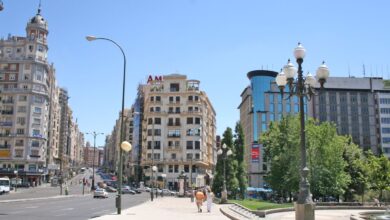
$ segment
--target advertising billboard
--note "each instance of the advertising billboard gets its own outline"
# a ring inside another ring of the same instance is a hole
[[[252,163],[258,163],[260,158],[260,149],[261,145],[256,143],[253,143],[251,149],[251,157]]]

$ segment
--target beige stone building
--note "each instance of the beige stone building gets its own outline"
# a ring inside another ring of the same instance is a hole
[[[160,185],[164,184],[167,188],[178,189],[178,175],[183,171],[188,178],[188,184],[199,185],[203,185],[206,176],[211,176],[215,163],[214,158],[215,152],[216,122],[216,114],[210,101],[205,92],[200,90],[200,81],[196,80],[188,80],[186,75],[173,74],[154,78],[149,77],[148,83],[143,88],[144,103],[142,119],[141,164],[144,168],[145,175],[150,177],[151,173],[150,165],[158,166],[157,175]]]

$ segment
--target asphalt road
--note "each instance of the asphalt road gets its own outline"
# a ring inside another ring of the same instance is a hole
[[[115,201],[116,193],[109,193],[109,198],[103,199],[94,199],[92,194],[86,186],[84,197],[82,193],[83,186],[78,182],[85,177],[91,182],[90,176],[92,175],[92,170],[88,170],[84,173],[76,176],[67,182],[70,196],[65,196],[65,186],[63,189],[63,196],[60,196],[60,187],[52,187],[48,184],[43,186],[17,189],[17,192],[13,192],[0,196],[0,220],[22,220],[26,219],[31,220],[84,220],[113,213],[116,213]],[[144,193],[133,195],[126,194],[122,195],[122,210],[142,203],[150,199],[150,193]],[[95,183],[101,181],[100,175],[95,175]]]
[[[0,203],[0,220],[22,220],[26,219],[31,220],[84,220],[116,212],[115,203],[115,194],[111,193],[107,199],[94,199],[91,195],[78,197],[58,198],[50,198],[31,201]],[[135,195],[127,195],[129,194],[122,195],[122,210],[131,207],[149,200],[149,193],[142,193]]]

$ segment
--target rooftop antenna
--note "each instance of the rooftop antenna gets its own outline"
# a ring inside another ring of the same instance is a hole
[[[351,77],[350,70],[350,66],[348,62],[348,71],[349,79]]]
[[[365,68],[365,64],[363,64],[363,77],[365,77],[366,73]]]

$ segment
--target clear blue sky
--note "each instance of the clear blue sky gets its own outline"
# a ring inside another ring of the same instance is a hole
[[[127,57],[126,108],[131,105],[135,97],[137,84],[145,82],[148,75],[161,75],[177,72],[201,81],[201,89],[206,91],[217,113],[217,122],[218,134],[222,133],[227,126],[233,127],[239,118],[237,107],[240,102],[240,94],[249,83],[245,73],[257,69],[270,69],[278,71],[292,55],[292,51],[299,40],[307,50],[307,56],[304,63],[304,71],[314,72],[322,60],[326,61],[330,69],[331,76],[363,76],[362,65],[366,64],[366,76],[382,76],[389,79],[389,61],[390,41],[389,16],[390,1],[342,1],[338,0],[318,1],[202,0],[54,0],[42,0],[42,14],[49,24],[49,60],[56,65],[58,85],[67,88],[71,96],[70,103],[81,130],[85,132],[94,131],[110,133],[121,106],[122,72],[123,65],[121,52],[113,45],[105,41],[86,42],[85,35],[92,35],[110,38],[118,42],[124,49]],[[0,36],[5,37],[9,34],[24,36],[27,21],[36,14],[39,0],[3,0],[5,8],[0,14]],[[97,140],[97,145],[103,145],[104,139],[101,135]],[[92,136],[87,136],[87,140],[92,140]]]

